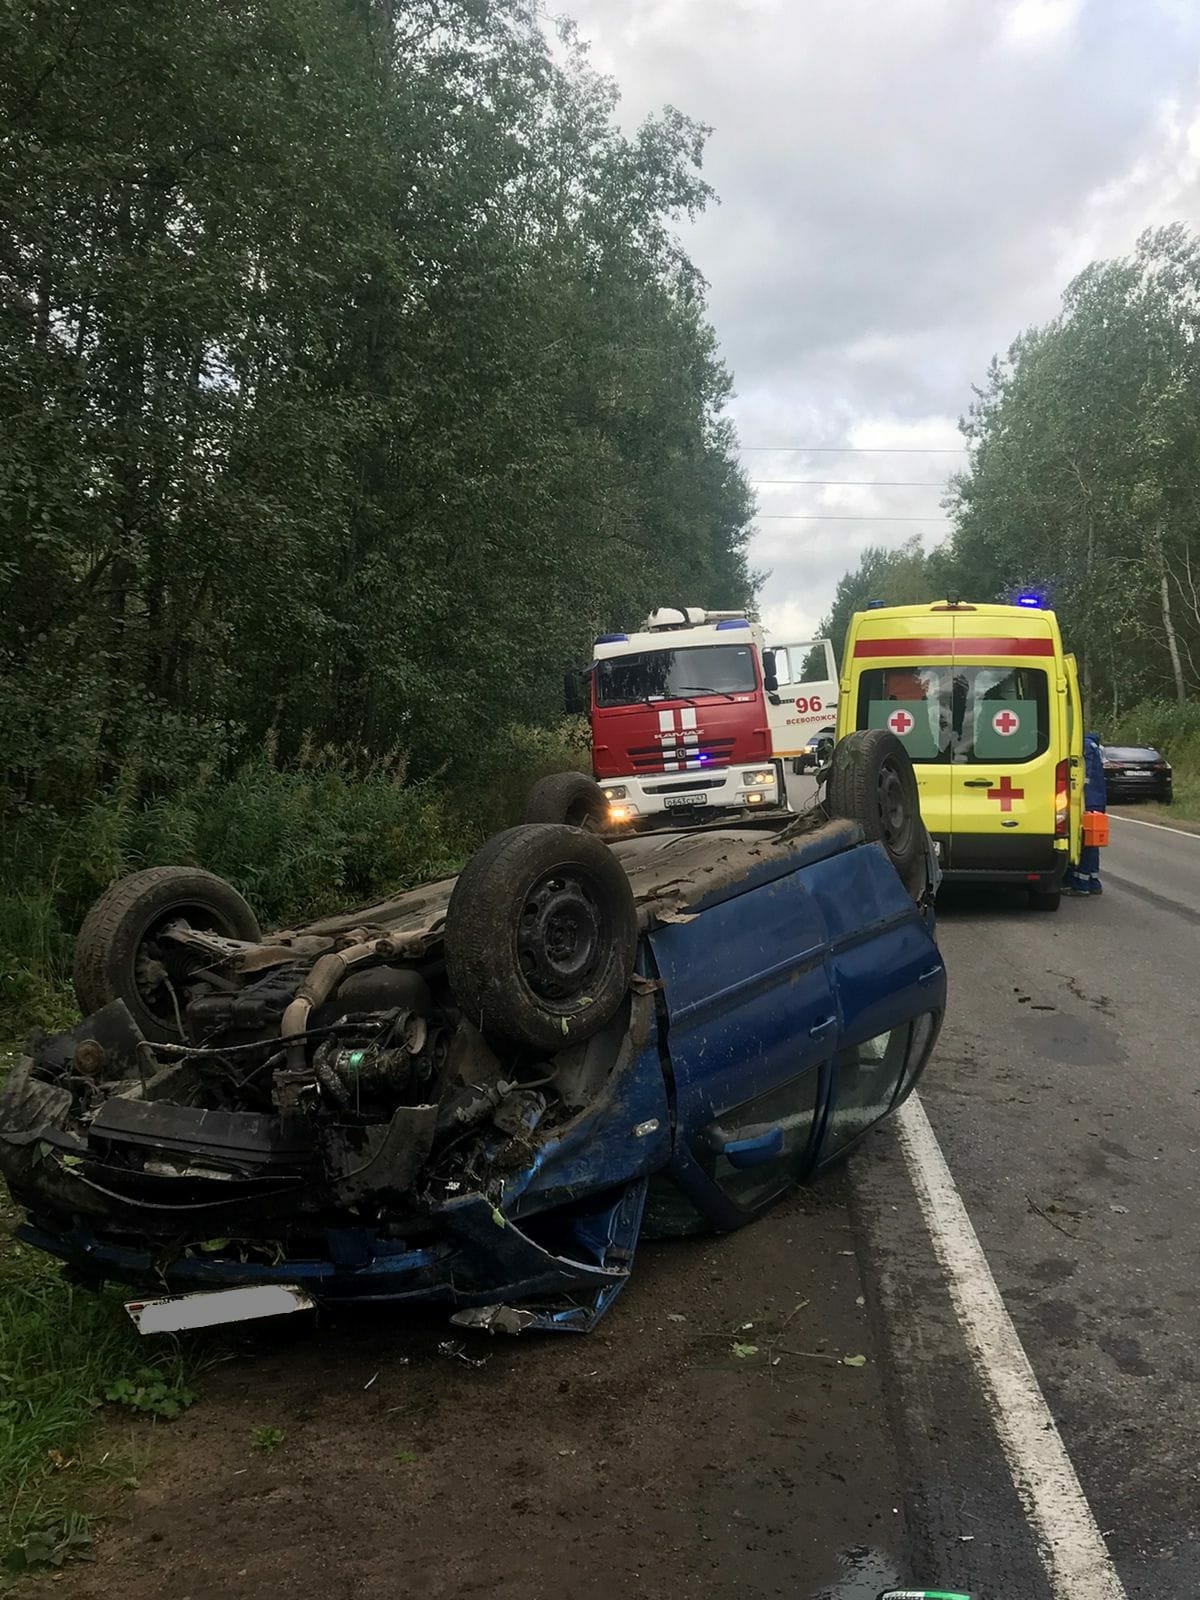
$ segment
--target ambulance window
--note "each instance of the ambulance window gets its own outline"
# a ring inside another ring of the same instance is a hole
[[[859,728],[885,727],[901,738],[914,762],[981,763],[1021,763],[1044,753],[1049,744],[1049,694],[1047,674],[1043,670],[1008,666],[966,667],[897,665],[872,669],[861,674],[856,721]]]

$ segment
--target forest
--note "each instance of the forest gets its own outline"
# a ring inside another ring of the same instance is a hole
[[[1104,736],[1157,743],[1182,762],[1200,794],[1200,262],[1200,242],[1182,223],[1144,234],[1131,257],[1093,263],[1068,286],[1057,318],[1022,333],[988,371],[960,425],[970,448],[969,466],[951,482],[946,503],[954,524],[949,539],[930,548],[917,537],[898,547],[873,546],[840,584],[826,625],[839,649],[850,614],[873,597],[891,604],[918,603],[956,591],[965,599],[1005,601],[1032,590],[1059,614],[1067,644],[1078,656],[1087,717]]]
[[[528,0],[196,0],[185,6],[33,0],[0,16],[0,615],[0,979],[10,1003],[30,999],[30,972],[58,971],[72,921],[114,872],[161,859],[197,860],[234,878],[269,917],[419,874],[503,820],[540,764],[561,765],[562,677],[595,635],[682,591],[719,607],[751,602],[746,547],[753,504],[724,409],[731,385],[706,316],[705,285],[676,231],[712,199],[701,171],[706,129],[670,107],[629,135],[618,127],[616,86],[596,73],[571,28],[552,29]]]

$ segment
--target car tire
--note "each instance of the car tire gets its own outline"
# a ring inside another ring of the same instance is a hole
[[[183,920],[203,930],[245,942],[257,942],[261,936],[258,920],[245,899],[226,881],[199,868],[165,866],[147,869],[117,880],[92,907],[80,928],[74,951],[73,986],[80,1009],[86,1016],[117,1000],[123,1001],[146,1038],[158,1042],[178,1040],[179,1032],[169,992],[162,983],[149,986],[138,970],[153,951],[155,933],[172,921]],[[184,1004],[176,989],[176,1001]]]
[[[594,1035],[613,1017],[626,997],[634,968],[638,936],[636,906],[629,880],[619,861],[599,838],[568,825],[544,823],[514,827],[494,837],[469,860],[454,887],[447,910],[444,939],[447,973],[458,1007],[485,1033],[551,1054]]]
[[[608,805],[600,785],[584,773],[571,771],[550,774],[539,780],[531,790],[526,803],[523,820],[526,824],[555,823],[596,831],[607,823]]]
[[[1062,893],[1060,888],[1047,889],[1043,888],[1032,888],[1029,892],[1029,902],[1032,909],[1039,912],[1052,913],[1058,911],[1061,903]]]
[[[908,885],[924,862],[925,846],[916,779],[910,757],[898,737],[884,728],[854,731],[835,745],[826,787],[826,809],[831,816],[857,821],[867,839],[881,843],[902,881]]]

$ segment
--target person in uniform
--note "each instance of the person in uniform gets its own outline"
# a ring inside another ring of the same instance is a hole
[[[1087,731],[1084,736],[1084,811],[1106,812],[1106,784],[1100,740],[1096,734]],[[1096,845],[1086,845],[1081,846],[1080,862],[1068,871],[1063,884],[1064,893],[1075,896],[1099,895],[1103,892],[1100,877],[1100,848]]]

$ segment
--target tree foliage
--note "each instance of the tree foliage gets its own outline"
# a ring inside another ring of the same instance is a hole
[[[949,541],[924,555],[917,540],[897,550],[871,549],[840,585],[828,627],[842,637],[849,614],[874,597],[892,603],[919,602],[955,589],[966,599],[1008,601],[1023,590],[1039,590],[1060,616],[1068,648],[1079,656],[1088,717],[1111,726],[1139,702],[1167,698],[1180,702],[1200,694],[1200,290],[1200,244],[1182,225],[1145,234],[1131,258],[1091,264],[1067,289],[1059,317],[1019,335],[1004,358],[995,360],[961,427],[971,446],[970,467],[953,482],[949,504],[957,523]]]
[[[1181,701],[1200,690],[1200,547],[1196,535],[1200,465],[1200,244],[1182,225],[1145,234],[1131,258],[1094,263],[1067,288],[1058,318],[1019,337],[1004,360],[995,362],[962,427],[973,448],[970,470],[957,481],[952,496],[957,523],[948,553],[963,592],[1001,599],[1022,588],[1039,588],[1061,616],[1069,644],[1079,655],[1089,714],[1113,718],[1140,699],[1167,696]]]
[[[400,747],[417,775],[471,760],[503,723],[546,720],[556,709],[562,668],[593,634],[678,593],[718,607],[751,598],[745,551],[751,504],[722,411],[730,388],[705,316],[704,286],[673,231],[710,198],[699,171],[706,130],[671,109],[626,138],[613,121],[615,94],[568,31],[553,50],[527,0],[206,0],[150,7],[117,0],[29,0],[0,14],[0,614],[0,799],[75,804],[134,759],[144,780],[168,787],[274,742],[285,756],[307,741],[369,759]]]

